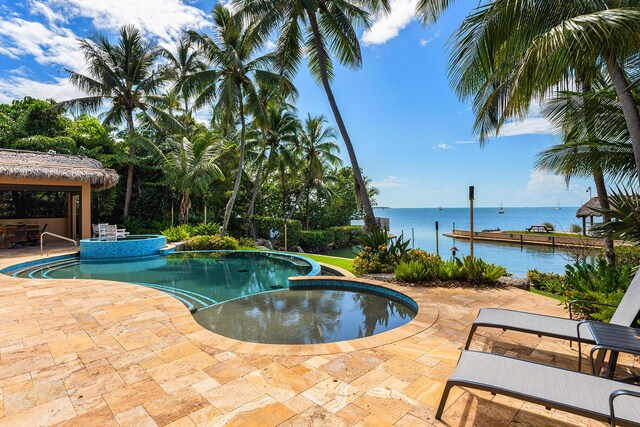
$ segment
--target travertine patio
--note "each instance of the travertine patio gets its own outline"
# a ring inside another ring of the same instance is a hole
[[[0,277],[0,424],[33,426],[54,424],[87,426],[108,425],[335,425],[441,425],[433,417],[443,386],[452,371],[470,325],[480,307],[504,307],[548,314],[565,315],[555,300],[511,288],[493,290],[398,288],[420,303],[420,317],[404,327],[369,339],[319,346],[265,346],[234,341],[202,329],[178,300],[151,288],[114,282],[59,280],[29,280]],[[598,425],[586,419],[499,396],[456,389],[443,419],[449,425]],[[473,347],[572,368],[576,366],[576,351],[561,341],[511,332],[480,335]],[[3,251],[0,268],[36,257],[32,253]],[[624,364],[633,365],[633,359],[622,358]]]

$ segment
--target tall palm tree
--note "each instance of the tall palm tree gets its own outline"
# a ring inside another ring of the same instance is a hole
[[[274,59],[272,54],[256,55],[261,45],[250,29],[244,27],[240,19],[219,3],[213,8],[214,37],[192,31],[188,32],[190,40],[194,42],[210,66],[207,70],[196,72],[186,79],[185,84],[189,93],[196,93],[194,107],[199,107],[215,99],[214,111],[222,115],[227,123],[231,123],[238,119],[240,123],[239,162],[232,193],[226,206],[222,225],[220,231],[221,237],[225,234],[239,190],[244,169],[246,126],[246,117],[248,113],[258,116],[265,116],[264,105],[260,102],[257,89],[257,83],[279,85],[284,92],[291,93],[296,92],[288,78],[268,70]]]
[[[295,114],[286,106],[277,102],[271,102],[266,108],[266,114],[262,119],[254,120],[255,130],[255,143],[260,145],[257,161],[259,160],[250,203],[247,213],[250,219],[254,212],[256,199],[262,185],[268,178],[276,162],[282,162],[289,166],[294,165],[294,151],[298,143],[298,130],[301,124]]]
[[[365,227],[375,226],[375,216],[353,145],[332,91],[330,83],[334,76],[332,57],[336,57],[340,63],[352,68],[359,68],[362,63],[362,55],[356,29],[369,27],[371,14],[389,12],[389,0],[345,0],[335,1],[311,0],[236,0],[239,12],[246,22],[256,22],[256,31],[263,40],[275,32],[279,35],[276,48],[277,63],[281,73],[295,73],[304,55],[306,54],[310,72],[323,87],[347,150],[354,174],[357,191],[362,201],[365,217]]]
[[[103,124],[107,126],[118,126],[125,122],[127,126],[129,137],[129,159],[123,217],[128,217],[131,200],[135,160],[135,136],[134,111],[139,110],[145,111],[156,108],[147,102],[148,97],[158,92],[167,79],[167,75],[156,64],[161,51],[144,39],[136,28],[132,26],[120,27],[118,41],[114,44],[104,35],[99,36],[94,40],[80,39],[80,50],[84,53],[89,76],[66,69],[69,74],[69,80],[74,86],[86,92],[89,96],[61,102],[60,106],[85,112],[96,112],[106,103],[110,103],[110,107],[103,115]]]
[[[207,66],[198,50],[194,48],[192,42],[188,39],[180,39],[175,44],[174,51],[163,47],[162,52],[167,61],[167,71],[174,83],[174,92],[179,93],[179,97],[182,103],[182,109],[184,113],[184,122],[187,123],[190,119],[193,113],[190,102],[189,88],[183,84],[189,76],[200,71],[206,70]]]
[[[467,17],[455,35],[451,59],[450,75],[458,94],[464,98],[473,98],[476,117],[475,129],[483,139],[497,132],[507,119],[525,117],[532,102],[544,98],[553,90],[570,86],[576,77],[581,75],[599,61],[603,62],[614,86],[633,145],[636,167],[640,173],[640,113],[622,64],[629,55],[635,53],[640,45],[640,6],[637,1],[619,0],[550,0],[540,1],[518,0],[495,0],[482,4]],[[425,23],[436,19],[454,0],[420,0],[417,8]]]
[[[298,162],[301,170],[300,174],[302,185],[295,202],[289,213],[287,218],[290,219],[298,206],[305,190],[308,198],[311,189],[326,193],[325,182],[330,178],[329,171],[341,166],[342,162],[338,154],[340,150],[335,140],[337,135],[334,128],[327,126],[327,122],[323,115],[313,117],[309,113],[299,134]]]

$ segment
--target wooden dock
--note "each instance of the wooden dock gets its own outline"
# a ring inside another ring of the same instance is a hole
[[[604,240],[592,237],[555,235],[549,232],[549,235],[541,234],[535,234],[524,232],[519,233],[515,232],[496,232],[474,232],[474,240],[490,242],[511,243],[517,243],[523,245],[538,245],[554,247],[587,247],[600,248],[604,247]],[[444,236],[459,239],[470,239],[470,232],[467,230],[456,230],[450,233],[443,233]],[[616,245],[621,245],[623,242],[615,242]]]

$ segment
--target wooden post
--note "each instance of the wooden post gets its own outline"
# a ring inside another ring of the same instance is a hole
[[[582,226],[583,236],[586,236],[586,217],[582,217],[582,221],[583,225]]]
[[[474,258],[474,221],[473,223],[474,217],[474,186],[469,186],[469,191],[470,213],[470,256],[473,261]]]
[[[205,203],[204,208],[204,224],[207,224],[207,207]]]
[[[284,224],[284,250],[286,253],[288,248],[287,235],[287,220],[285,217]]]
[[[437,220],[435,223],[435,233],[436,251],[436,255],[439,256],[439,238],[438,240],[439,234],[439,224]]]
[[[172,201],[171,208],[171,226],[174,226],[174,205]]]

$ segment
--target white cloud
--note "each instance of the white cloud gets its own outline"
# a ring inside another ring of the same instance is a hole
[[[40,15],[44,16],[47,21],[54,24],[58,22],[66,22],[66,19],[64,15],[60,13],[55,11],[43,2],[35,0],[30,0],[29,3],[30,9],[30,13],[36,15]]]
[[[51,65],[68,67],[83,71],[85,62],[82,54],[78,48],[77,36],[70,29],[53,26],[47,27],[41,23],[28,21],[18,18],[0,21],[0,55],[5,55],[15,59],[28,55],[33,57],[36,62],[45,65]]]
[[[156,36],[165,41],[178,38],[184,29],[199,29],[208,25],[205,14],[201,9],[187,4],[180,0],[113,0],[107,1],[85,0],[51,0],[50,4],[54,5],[67,16],[87,18],[91,19],[97,30],[116,30],[123,25],[132,24],[148,35]]]
[[[380,45],[397,36],[400,30],[404,29],[415,17],[415,11],[418,0],[390,0],[391,13],[387,14],[382,14],[374,19],[373,25],[362,35],[362,40],[365,45]]]
[[[456,148],[446,143],[439,143],[438,145],[433,148],[436,148],[442,150],[447,150],[454,149]]]
[[[21,99],[27,96],[36,97],[42,99],[53,99],[57,101],[62,101],[82,96],[86,96],[82,92],[72,86],[66,78],[55,78],[50,82],[42,82],[36,81],[20,76],[13,76],[5,79],[0,77],[0,103],[8,103],[15,99]]]
[[[456,141],[455,144],[475,144],[479,142],[476,140],[459,140],[461,141]]]
[[[504,125],[500,130],[498,137],[505,137],[521,135],[546,134],[548,135],[557,133],[554,127],[547,119],[541,117],[529,117],[520,121],[510,122]]]
[[[403,183],[402,183],[400,178],[399,178],[395,176],[388,176],[387,178],[381,181],[372,181],[371,184],[373,187],[380,188],[405,187],[407,185]]]
[[[437,30],[434,34],[426,38],[421,38],[419,41],[420,45],[423,47],[427,46],[429,44],[436,39],[441,36],[441,31],[439,30]]]

